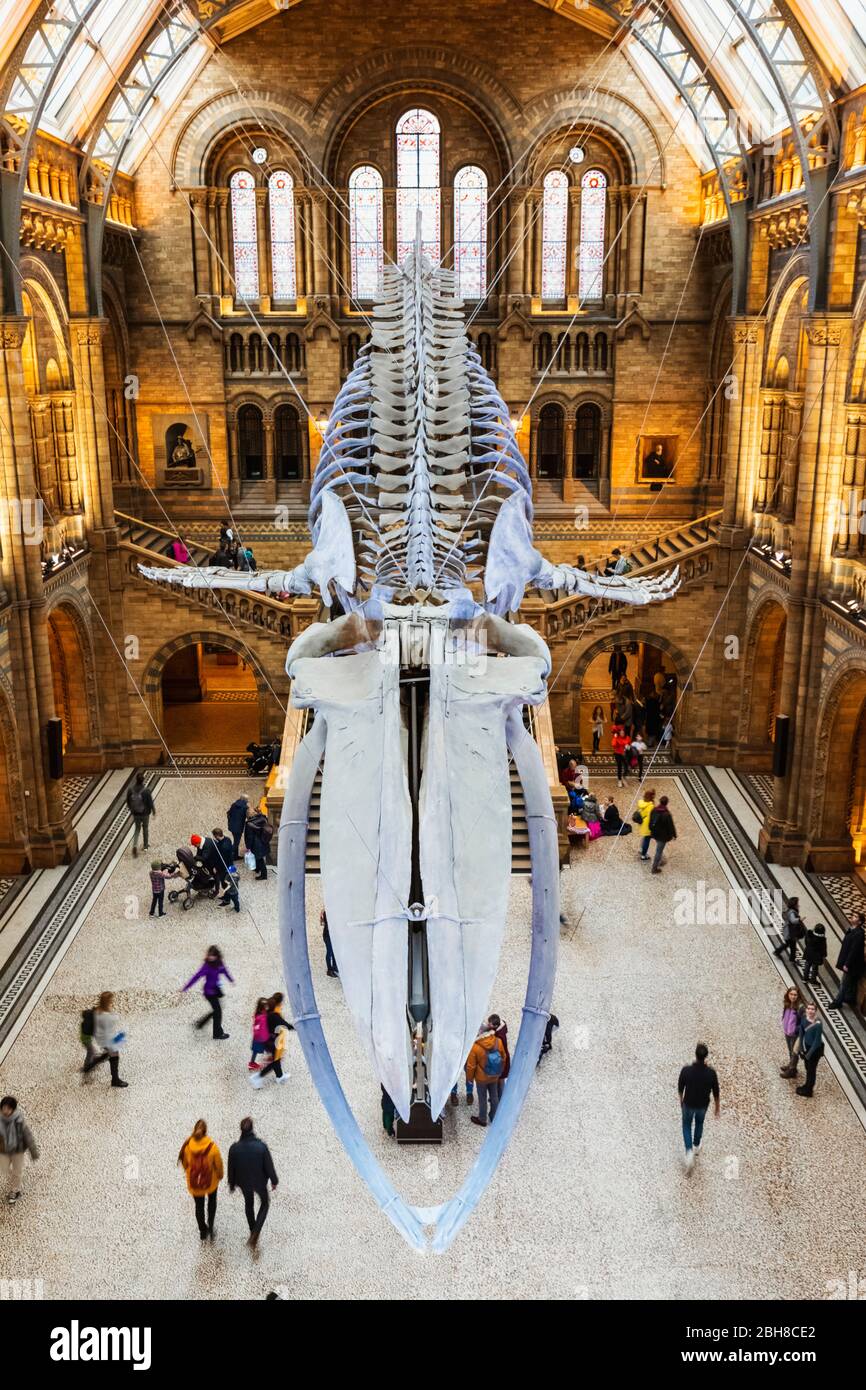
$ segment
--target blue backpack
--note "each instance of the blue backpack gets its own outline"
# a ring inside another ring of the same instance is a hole
[[[495,1046],[486,1051],[484,1070],[484,1076],[492,1080],[500,1079],[503,1068],[503,1056],[499,1046]]]

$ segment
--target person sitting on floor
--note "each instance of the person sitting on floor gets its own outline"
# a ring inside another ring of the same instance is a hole
[[[612,796],[607,798],[603,818],[603,832],[604,836],[626,835],[631,833],[632,827],[621,819],[618,809]]]

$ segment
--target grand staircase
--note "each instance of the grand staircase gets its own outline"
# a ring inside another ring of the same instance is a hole
[[[634,546],[627,554],[630,565],[628,578],[652,577],[678,566],[681,590],[705,579],[712,571],[722,513],[718,509],[693,521],[689,521]],[[623,605],[615,599],[588,597],[580,594],[568,595],[555,594],[547,599],[525,599],[520,615],[534,627],[548,643],[572,641],[576,631],[582,636],[590,629],[594,633],[621,624]]]
[[[220,590],[212,587],[194,588],[177,588],[143,576],[138,568],[141,564],[171,568],[184,568],[171,554],[170,548],[177,535],[152,523],[142,521],[117,511],[115,515],[120,535],[120,548],[124,555],[125,572],[131,581],[185,604],[216,612],[233,626],[253,629],[261,636],[280,644],[283,660],[290,644],[300,632],[319,616],[321,605],[317,598],[295,597],[286,601],[268,595],[242,590]],[[206,565],[210,555],[202,545],[183,539],[195,565]]]

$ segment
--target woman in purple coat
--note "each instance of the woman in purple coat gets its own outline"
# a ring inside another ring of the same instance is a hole
[[[233,979],[224,962],[220,949],[212,945],[208,950],[202,965],[184,986],[182,992],[186,992],[197,980],[204,979],[203,991],[205,1000],[209,1006],[209,1012],[196,1022],[195,1027],[201,1030],[211,1018],[213,1023],[213,1038],[217,1040],[227,1040],[230,1035],[222,1029],[222,1016],[220,979],[224,975],[229,982],[234,983]]]

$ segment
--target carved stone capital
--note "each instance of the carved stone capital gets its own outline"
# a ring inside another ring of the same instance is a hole
[[[842,341],[842,330],[843,326],[840,321],[822,318],[813,320],[806,320],[804,327],[807,338],[810,344],[817,346],[839,346]]]
[[[7,317],[0,320],[0,346],[4,350],[14,350],[20,348],[30,321],[27,317]]]
[[[74,343],[81,347],[96,346],[101,345],[105,320],[95,319],[96,320],[77,321],[71,320],[69,325],[70,335]]]

